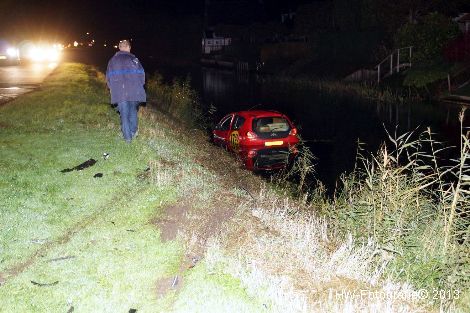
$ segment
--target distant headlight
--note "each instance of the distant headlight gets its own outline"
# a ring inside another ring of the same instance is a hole
[[[59,60],[59,54],[58,50],[54,49],[48,49],[46,52],[46,57],[48,61],[54,62]]]
[[[19,54],[18,49],[12,48],[8,48],[6,51],[7,55],[10,57],[18,57]]]
[[[33,47],[29,52],[29,58],[34,61],[41,62],[45,60],[45,53],[43,49],[37,47]]]
[[[28,55],[30,59],[36,62],[42,62],[46,61],[51,62],[55,62],[59,60],[59,52],[57,49],[53,48],[34,47],[30,50]]]

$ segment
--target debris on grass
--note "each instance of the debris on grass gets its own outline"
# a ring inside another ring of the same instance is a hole
[[[175,276],[171,285],[171,288],[175,288],[177,286],[178,282],[178,275],[175,275]]]
[[[53,286],[58,284],[59,282],[60,281],[55,281],[51,283],[41,283],[31,280],[31,283],[34,285],[41,287]]]
[[[65,257],[60,257],[51,259],[47,262],[51,262],[62,261],[76,258],[76,256],[63,256]]]
[[[92,158],[72,168],[67,168],[60,171],[60,172],[65,173],[70,172],[75,170],[78,171],[85,169],[92,166],[98,162],[94,159]]]

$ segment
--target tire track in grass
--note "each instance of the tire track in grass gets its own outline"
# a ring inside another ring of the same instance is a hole
[[[111,207],[116,206],[123,201],[134,195],[138,194],[146,187],[142,187],[135,190],[127,190],[127,192],[122,193],[119,191],[112,197],[110,201],[90,215],[77,222],[71,227],[61,236],[55,240],[44,243],[41,248],[32,253],[25,261],[21,261],[2,272],[0,272],[0,286],[4,285],[11,279],[15,278],[26,270],[37,261],[38,257],[42,257],[50,250],[60,245],[63,245],[69,242],[73,237],[76,234],[91,224],[100,216],[105,212],[109,213],[108,209]]]

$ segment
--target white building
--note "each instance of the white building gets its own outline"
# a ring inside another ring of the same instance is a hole
[[[213,52],[221,51],[226,47],[231,45],[232,41],[233,40],[229,37],[224,37],[216,36],[214,32],[205,32],[202,41],[202,53],[205,54],[210,54]]]

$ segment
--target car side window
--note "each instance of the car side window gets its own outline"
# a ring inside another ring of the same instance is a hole
[[[236,115],[234,118],[234,122],[232,124],[232,130],[236,130],[240,129],[243,124],[244,124],[245,120],[246,119],[240,116]]]
[[[232,117],[233,116],[229,116],[218,125],[221,125],[217,128],[220,130],[225,131],[230,129],[230,125]]]

